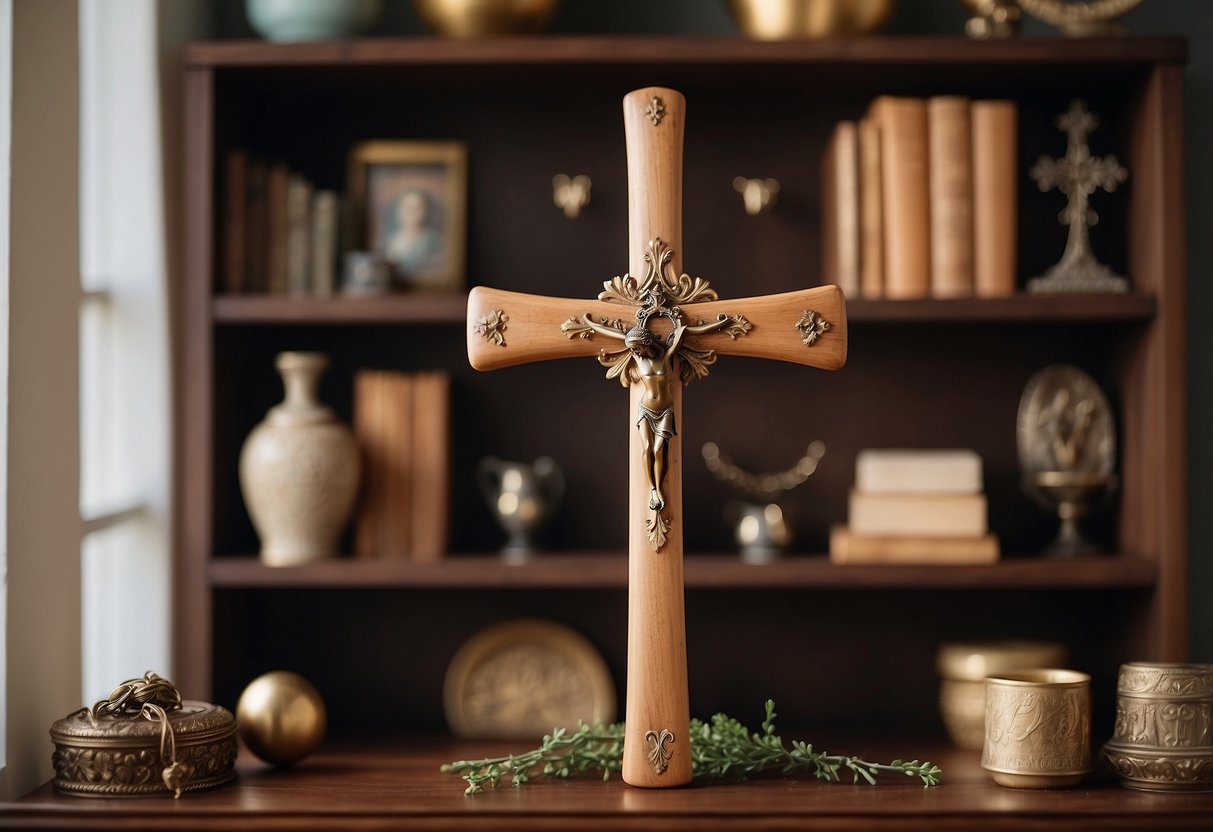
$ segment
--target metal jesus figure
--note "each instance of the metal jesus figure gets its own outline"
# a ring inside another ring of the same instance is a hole
[[[594,322],[588,313],[580,320],[593,331],[608,337],[624,341],[634,363],[625,378],[627,383],[639,383],[645,389],[636,420],[636,426],[640,432],[645,474],[650,489],[649,510],[659,513],[665,506],[663,487],[664,473],[668,466],[668,444],[677,434],[674,410],[675,392],[679,379],[672,364],[680,349],[686,334],[702,334],[731,327],[738,331],[747,331],[749,327],[742,319],[737,321],[722,315],[714,323],[686,326],[676,310],[665,310],[654,307],[645,316],[658,312],[674,319],[674,330],[664,339],[649,329],[644,323],[639,323],[624,332],[616,328]],[[565,323],[565,331],[576,328],[575,324]]]
[[[839,369],[846,361],[847,331],[843,296],[835,285],[734,301],[720,301],[708,281],[680,271],[682,150],[685,103],[681,94],[665,88],[645,88],[623,98],[629,186],[629,272],[604,282],[596,301],[527,295],[478,287],[469,293],[467,341],[470,362],[479,371],[550,359],[592,356],[629,391],[630,458],[628,651],[623,779],[633,786],[666,787],[688,784],[691,777],[683,586],[681,450],[678,439],[683,385],[706,376],[720,354],[782,360],[827,369]]]

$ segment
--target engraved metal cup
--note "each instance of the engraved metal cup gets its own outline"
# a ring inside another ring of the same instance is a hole
[[[1104,747],[1103,754],[1126,787],[1151,791],[1213,791],[1213,664],[1197,664],[1134,662],[1122,665],[1118,676],[1115,735]]]
[[[981,764],[999,785],[1014,788],[1042,789],[1067,787],[1077,784],[1090,771],[1090,677],[1086,674],[1064,669],[1038,669],[990,676],[986,681],[985,740]]]
[[[524,562],[536,550],[535,535],[559,505],[564,493],[564,477],[559,467],[551,457],[541,456],[532,463],[508,462],[490,456],[481,461],[477,472],[482,491],[491,508],[498,523],[509,537],[501,552],[507,561]]]

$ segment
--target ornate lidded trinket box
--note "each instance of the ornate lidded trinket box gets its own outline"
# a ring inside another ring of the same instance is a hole
[[[149,671],[143,678],[125,682],[92,708],[83,708],[54,723],[49,731],[55,746],[53,787],[59,792],[89,797],[164,796],[213,787],[235,779],[234,765],[237,753],[236,720],[228,710],[206,702],[183,700],[172,683]]]

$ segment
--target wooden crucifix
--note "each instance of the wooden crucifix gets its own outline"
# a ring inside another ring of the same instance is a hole
[[[646,88],[629,93],[623,100],[629,188],[629,273],[605,282],[597,301],[544,297],[477,287],[469,295],[467,343],[470,363],[480,371],[549,359],[592,356],[630,391],[629,589],[628,646],[623,780],[634,786],[667,787],[687,784],[691,778],[683,584],[681,447],[677,437],[682,417],[682,385],[706,375],[719,354],[783,360],[826,369],[839,369],[846,361],[847,331],[843,293],[835,286],[722,302],[707,281],[681,272],[682,170],[685,100],[679,92],[662,88]]]

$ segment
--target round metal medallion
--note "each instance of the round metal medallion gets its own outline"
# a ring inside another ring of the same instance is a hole
[[[1019,461],[1025,475],[1051,471],[1066,471],[1107,477],[1114,472],[1116,457],[1116,427],[1109,403],[1098,385],[1088,374],[1073,365],[1057,364],[1044,368],[1030,379],[1022,395],[1018,412],[1017,429]]]
[[[444,694],[446,718],[451,729],[459,737],[533,739],[560,727],[575,730],[580,722],[612,722],[615,717],[615,692],[608,668],[594,647],[575,631],[550,621],[525,619],[498,624],[473,636],[458,650],[447,671]]]

